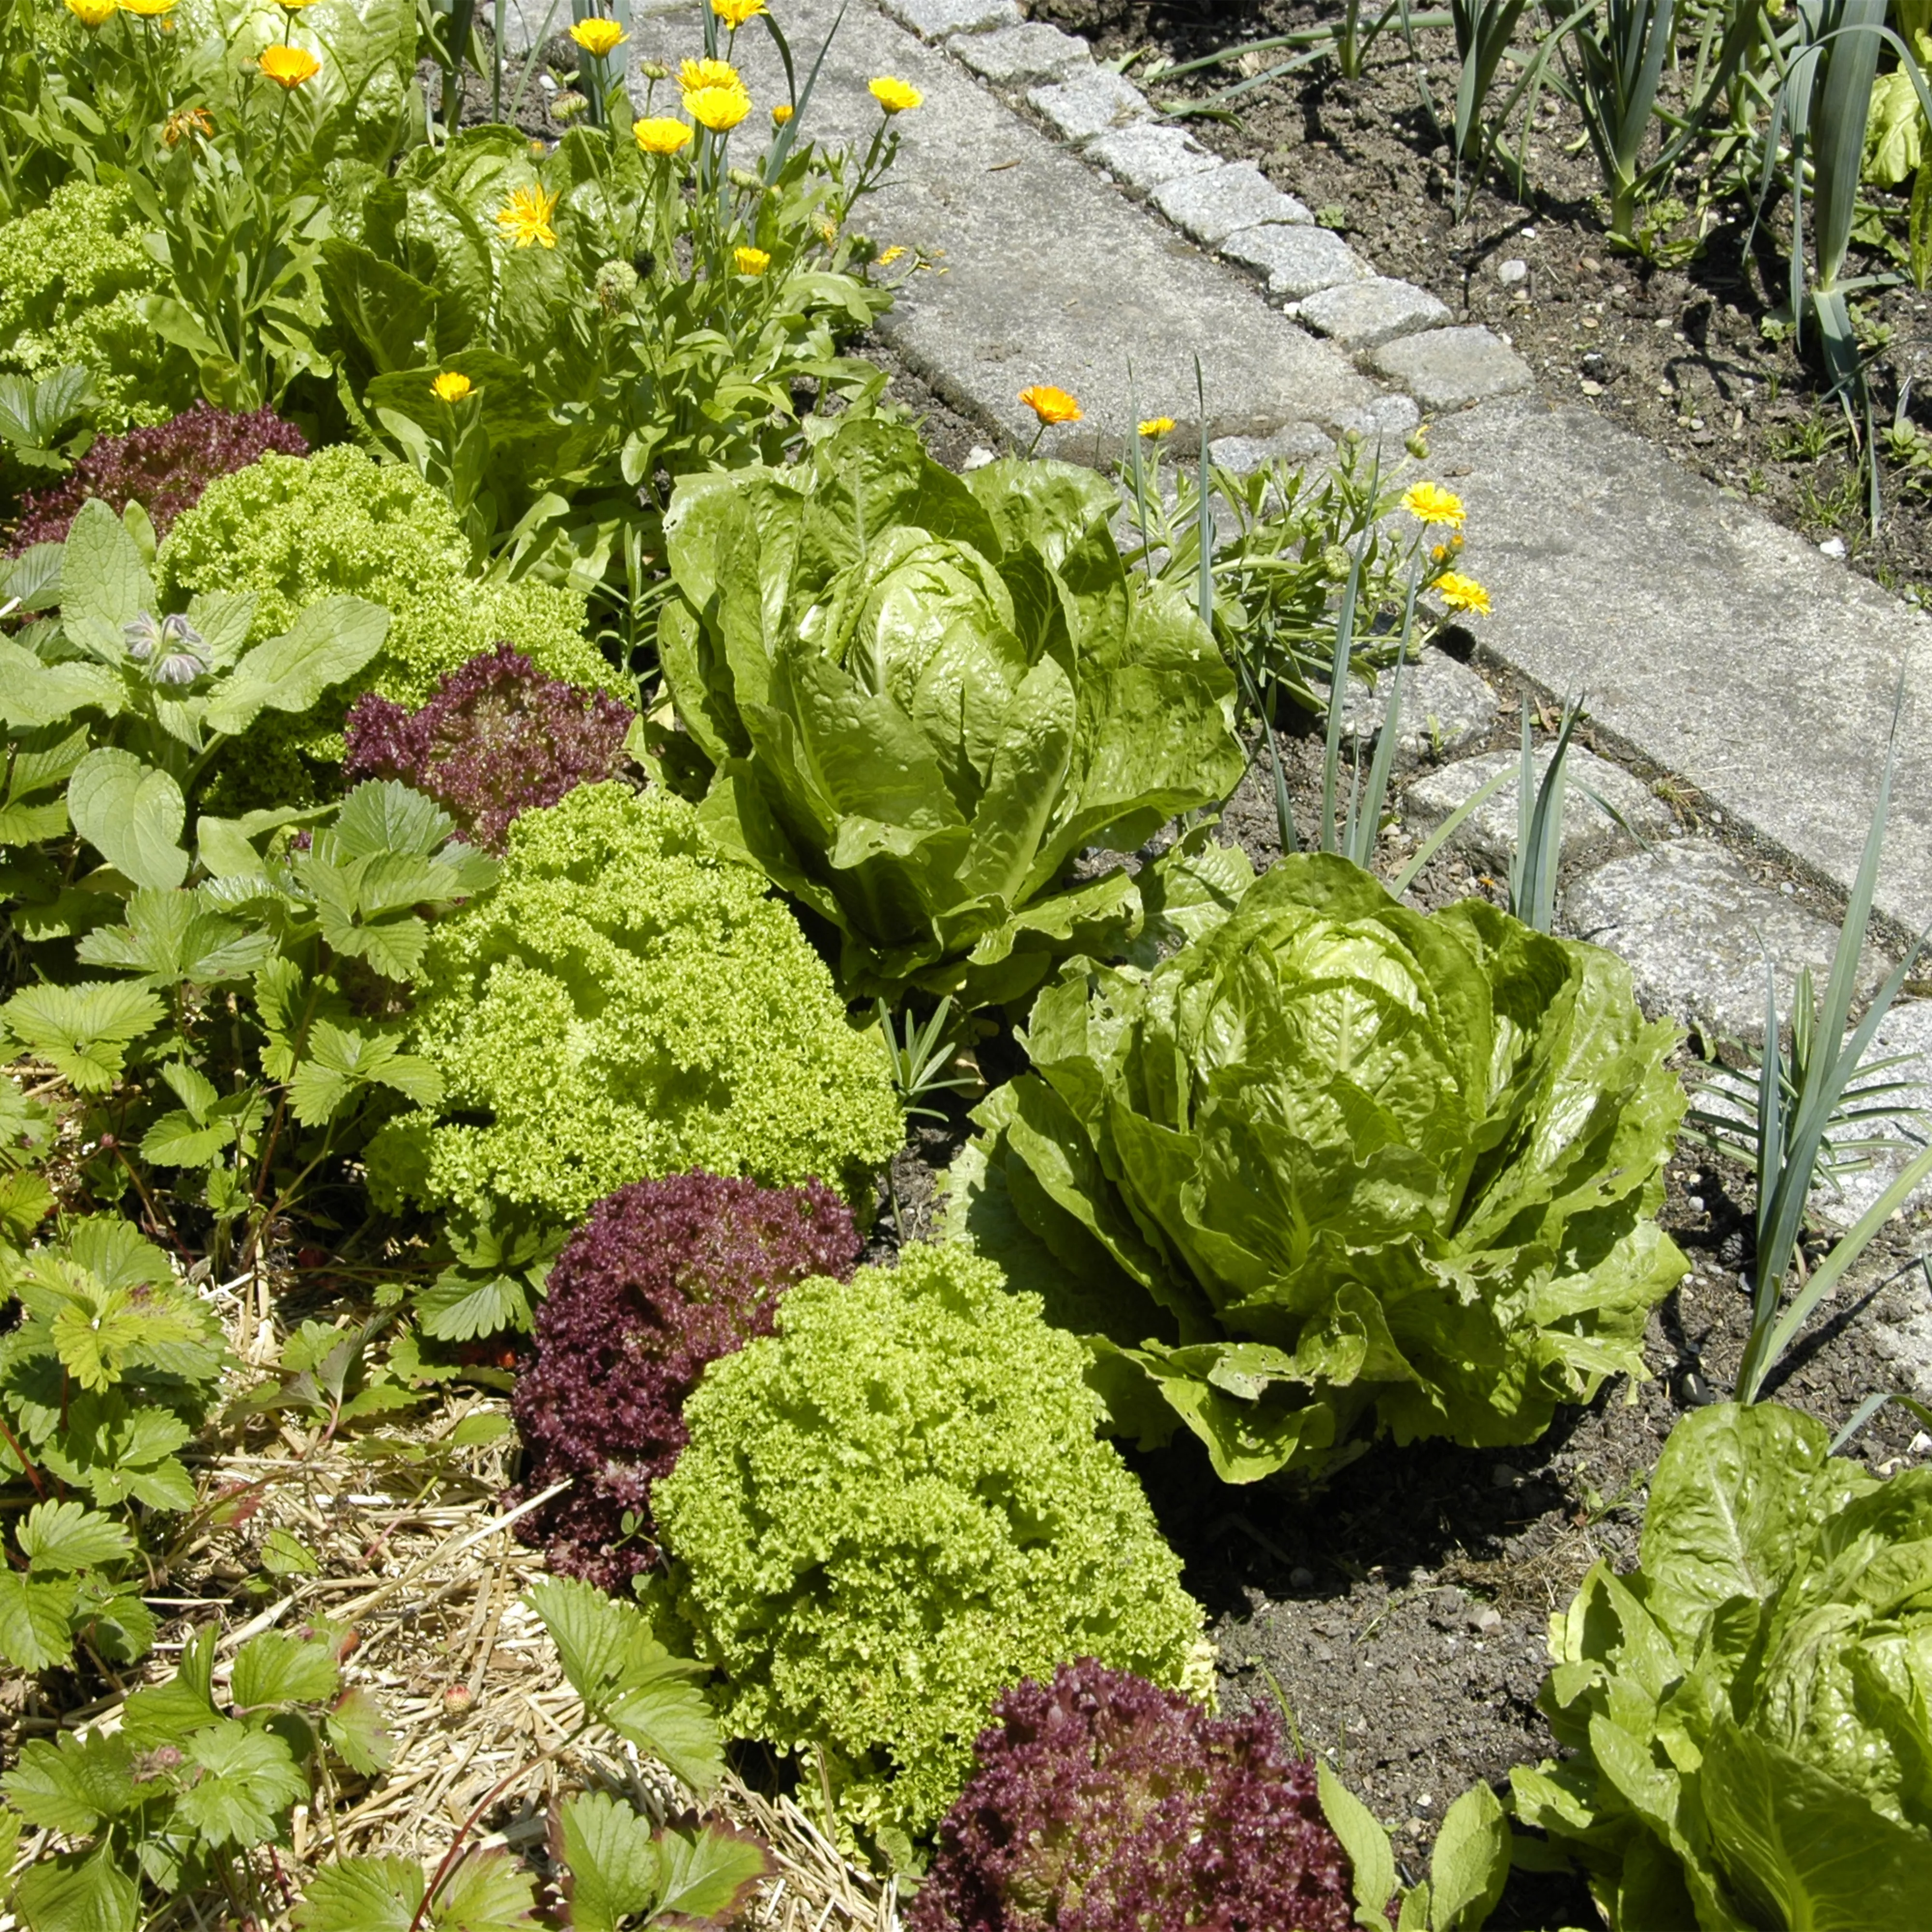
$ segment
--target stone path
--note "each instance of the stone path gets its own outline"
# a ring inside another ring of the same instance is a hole
[[[1082,460],[1110,461],[1138,416],[1174,416],[1183,448],[1196,434],[1195,358],[1198,356],[1217,458],[1259,462],[1268,445],[1307,454],[1344,429],[1400,436],[1427,412],[1433,472],[1468,504],[1471,568],[1490,589],[1496,615],[1480,628],[1484,652],[1552,694],[1584,692],[1601,734],[1672,778],[1700,819],[1753,834],[1840,892],[1855,870],[1877,788],[1894,686],[1906,671],[1908,718],[1878,905],[1897,930],[1932,923],[1932,745],[1914,728],[1932,698],[1932,622],[1610,423],[1532,395],[1529,371],[1502,337],[1454,322],[1426,292],[1384,277],[1252,167],[1210,154],[1075,39],[1021,18],[1013,0],[848,0],[807,117],[814,139],[868,140],[879,118],[866,82],[889,72],[920,87],[925,105],[900,122],[900,161],[860,221],[881,242],[920,249],[934,266],[908,280],[880,332],[939,395],[1010,442],[1029,442],[1035,425],[1018,391],[1051,382],[1080,397],[1084,422],[1048,434],[1043,449]],[[1579,798],[1566,842],[1593,869],[1570,887],[1562,916],[1630,958],[1646,1004],[1744,1036],[1762,1027],[1761,936],[1787,989],[1801,965],[1828,964],[1834,932],[1712,842],[1664,838],[1640,851]],[[1432,706],[1454,722],[1432,748],[1453,754],[1486,735],[1480,680],[1432,656],[1407,706],[1412,754]],[[633,0],[637,52],[673,62],[701,44],[698,0]],[[840,11],[839,0],[782,0],[782,16],[802,74]],[[1410,791],[1412,822],[1434,822],[1477,777],[1452,763]],[[778,62],[754,22],[736,47],[761,107],[782,92]],[[1514,809],[1499,805],[1464,830],[1472,856],[1496,866]],[[1893,1023],[1900,1040],[1932,1034],[1916,1006]]]

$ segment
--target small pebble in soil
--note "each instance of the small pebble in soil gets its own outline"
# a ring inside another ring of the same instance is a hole
[[[1312,1586],[1316,1580],[1314,1572],[1304,1567],[1297,1567],[1291,1570],[1289,1578],[1290,1587],[1298,1589],[1305,1589]]]
[[[994,452],[981,446],[976,446],[968,452],[961,466],[963,470],[972,470],[992,463],[995,460]]]
[[[1822,554],[1835,560],[1843,560],[1846,554],[1846,546],[1842,538],[1833,536],[1821,542],[1818,547]]]
[[[1513,258],[1500,262],[1496,271],[1498,280],[1507,286],[1523,281],[1528,275],[1528,268],[1526,262],[1519,258]]]

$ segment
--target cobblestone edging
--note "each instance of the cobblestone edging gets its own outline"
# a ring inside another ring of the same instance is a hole
[[[1407,392],[1423,411],[1442,411],[1532,389],[1532,372],[1504,338],[1484,326],[1453,326],[1447,306],[1415,284],[1382,276],[1297,198],[1276,188],[1251,164],[1223,162],[1178,128],[1159,122],[1151,104],[1120,73],[1096,64],[1084,40],[1042,23],[1022,22],[1012,0],[880,0],[885,13],[926,42],[938,44],[1016,106],[1022,106],[1082,158],[1198,244],[1254,274],[1286,314],[1350,355],[1372,379]]]

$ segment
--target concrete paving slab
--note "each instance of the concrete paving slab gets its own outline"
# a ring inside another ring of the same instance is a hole
[[[1151,196],[1155,206],[1175,224],[1208,247],[1219,248],[1230,235],[1265,224],[1310,224],[1312,215],[1303,203],[1276,188],[1251,163],[1223,164],[1212,170],[1175,178],[1156,186]]]
[[[1098,137],[1085,148],[1086,159],[1102,166],[1125,185],[1146,194],[1163,183],[1188,175],[1210,172],[1222,164],[1219,158],[1179,128],[1156,124],[1142,123]]]
[[[952,50],[968,67],[997,87],[1018,88],[1064,81],[1093,66],[1090,52],[1083,39],[1066,34],[1045,23],[1028,22],[960,38]]]
[[[1022,23],[1023,16],[1016,0],[880,0],[886,13],[901,24],[928,40],[941,40],[956,33],[978,33]]]
[[[1068,82],[1030,92],[1028,103],[1050,124],[1061,138],[1077,144],[1151,117],[1153,111],[1140,92],[1112,69],[1096,68]]]
[[[1756,880],[1736,854],[1707,839],[1684,837],[1610,862],[1585,875],[1564,894],[1558,912],[1558,929],[1613,950],[1631,966],[1639,1002],[1650,1015],[1668,1014],[1701,1030],[1754,1047],[1763,1039],[1766,958],[1771,962],[1780,1012],[1789,1012],[1800,970],[1808,964],[1818,978],[1828,973],[1838,940],[1838,929],[1776,888]],[[1869,991],[1886,963],[1868,947],[1861,982]]]
[[[1240,272],[1210,260],[1149,217],[1083,163],[987,93],[944,49],[929,47],[867,5],[852,5],[827,56],[802,130],[816,140],[868,141],[880,118],[866,81],[890,72],[921,88],[925,104],[898,119],[900,162],[860,218],[871,235],[933,253],[944,272],[913,276],[879,327],[883,338],[953,404],[1025,444],[1036,426],[1017,395],[1030,384],[1056,383],[1080,398],[1084,421],[1048,434],[1041,448],[1078,460],[1112,462],[1137,418],[1156,414],[1195,418],[1194,356],[1204,368],[1212,435],[1268,435],[1292,422],[1334,428],[1373,401],[1377,390],[1336,349],[1264,308]],[[638,28],[640,55],[674,59],[697,44],[702,17],[695,5]],[[776,58],[761,35],[740,35],[737,50],[760,111],[783,87]],[[795,49],[816,49],[838,13],[837,0],[788,0],[786,30]]]
[[[1325,461],[1333,454],[1333,440],[1312,424],[1290,424],[1267,437],[1230,436],[1210,442],[1210,460],[1240,475],[1246,475],[1275,461],[1286,461],[1292,464]]]
[[[1376,352],[1372,362],[1377,371],[1410,390],[1425,410],[1451,410],[1489,399],[1522,392],[1533,387],[1533,376],[1528,364],[1494,332],[1479,325],[1438,329],[1392,341]]]
[[[1666,836],[1673,822],[1668,808],[1628,770],[1574,744],[1566,758],[1567,782],[1561,853],[1564,866],[1593,866],[1636,848],[1638,838],[1654,839]],[[1520,769],[1520,754],[1513,749],[1460,760],[1422,776],[1409,788],[1403,802],[1404,820],[1424,832],[1431,831],[1497,773]],[[1448,838],[1448,849],[1468,851],[1497,871],[1507,872],[1517,847],[1520,783],[1514,776],[1476,809]],[[1534,754],[1539,786],[1551,763],[1546,748]],[[1622,816],[1621,824],[1589,796],[1594,792]]]
[[[1442,418],[1430,430],[1433,466],[1468,506],[1467,569],[1490,590],[1495,615],[1475,626],[1488,648],[1553,693],[1587,693],[1594,723],[1688,782],[1710,806],[1753,827],[1803,865],[1844,886],[1855,877],[1882,769],[1894,693],[1903,670],[1907,703],[1877,906],[1914,932],[1932,922],[1932,742],[1924,728],[1932,697],[1932,621],[1671,460],[1664,452],[1586,410],[1526,400]]]
[[[1432,294],[1405,280],[1374,275],[1367,280],[1343,283],[1314,292],[1297,304],[1295,318],[1353,352],[1362,352],[1403,336],[1445,325],[1451,320],[1449,308]]]

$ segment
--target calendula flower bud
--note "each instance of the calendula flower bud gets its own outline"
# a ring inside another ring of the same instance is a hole
[[[1405,448],[1412,458],[1418,461],[1427,460],[1429,450],[1425,427],[1419,426],[1409,434],[1405,441]]]
[[[554,95],[549,102],[548,112],[551,118],[560,124],[566,124],[580,118],[586,112],[590,104],[586,97],[574,91],[565,90]]]
[[[1350,560],[1347,554],[1340,545],[1324,546],[1322,554],[1322,562],[1324,574],[1331,580],[1338,581],[1346,580],[1349,574]]]
[[[597,273],[595,284],[596,296],[600,306],[607,314],[614,316],[623,312],[630,304],[640,286],[640,271],[630,262],[614,259],[603,264]]]
[[[762,190],[764,184],[757,174],[742,167],[734,166],[728,171],[728,178],[731,184],[745,191],[758,191]]]
[[[638,63],[638,70],[647,81],[658,82],[668,79],[670,70],[663,64],[652,60],[646,60]]]

